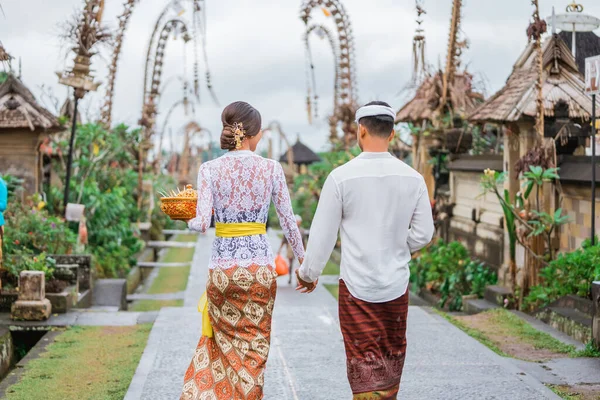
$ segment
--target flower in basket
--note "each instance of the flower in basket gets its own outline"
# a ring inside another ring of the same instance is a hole
[[[163,196],[160,198],[161,206],[161,210],[173,220],[189,220],[195,218],[196,214],[197,200],[197,191],[193,189],[192,185],[187,185],[184,191],[172,191],[168,194],[162,193]]]

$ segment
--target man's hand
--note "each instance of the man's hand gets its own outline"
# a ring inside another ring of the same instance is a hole
[[[299,270],[298,268],[295,272],[297,277],[298,283],[298,287],[297,285],[296,290],[306,294],[313,292],[316,288],[318,283],[318,279],[314,283],[307,282],[301,279],[299,274]]]

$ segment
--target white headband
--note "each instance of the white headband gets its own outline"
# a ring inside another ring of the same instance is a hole
[[[356,122],[365,117],[380,116],[391,116],[394,120],[396,116],[396,112],[390,107],[379,105],[370,105],[368,106],[364,106],[358,109],[356,113]]]

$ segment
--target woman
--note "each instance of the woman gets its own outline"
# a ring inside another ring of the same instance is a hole
[[[276,274],[274,270],[274,258],[266,233],[266,223],[270,202],[274,203],[284,232],[300,264],[304,257],[304,249],[291,204],[282,167],[275,161],[263,158],[253,153],[262,136],[260,113],[246,102],[235,102],[226,107],[222,114],[223,131],[221,137],[221,148],[230,151],[223,156],[201,165],[198,180],[198,201],[197,216],[187,223],[191,230],[203,232],[209,227],[213,208],[216,225],[216,237],[209,266],[209,279],[207,285],[208,309],[213,332],[212,337],[202,335],[192,361],[185,375],[181,400],[212,399],[263,399],[264,372],[270,345],[271,320],[276,293]]]

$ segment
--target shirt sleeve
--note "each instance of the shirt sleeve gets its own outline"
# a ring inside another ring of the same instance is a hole
[[[337,241],[340,226],[342,218],[342,201],[339,189],[337,183],[332,175],[329,175],[323,187],[315,215],[311,226],[307,249],[306,258],[299,270],[299,274],[301,279],[308,282],[313,282],[317,280],[321,274],[330,258],[332,252]]]
[[[412,254],[424,247],[431,242],[435,231],[434,223],[432,213],[431,204],[429,200],[428,189],[423,181],[420,191],[416,207],[411,220],[407,241],[409,248]]]
[[[300,233],[292,207],[291,200],[285,178],[283,169],[279,163],[275,163],[274,180],[273,184],[272,199],[276,209],[280,222],[281,227],[288,242],[291,246],[295,255],[298,260],[303,260],[305,255],[304,247]]]
[[[189,229],[193,231],[204,232],[210,227],[213,208],[213,197],[211,189],[211,182],[210,171],[207,164],[202,164],[199,171],[198,176],[197,188],[198,196],[196,217],[188,222]]]

